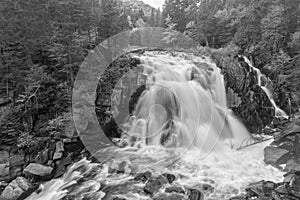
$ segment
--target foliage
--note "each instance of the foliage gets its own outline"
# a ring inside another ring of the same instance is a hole
[[[184,3],[179,0],[170,0],[165,2],[164,17],[166,20],[165,26],[168,27],[173,24],[173,30],[180,31],[193,39],[203,46],[208,46],[214,48],[223,48],[232,45],[236,45],[239,49],[238,53],[247,55],[252,59],[256,67],[260,68],[274,83],[274,89],[277,103],[287,109],[288,101],[295,99],[290,96],[299,96],[297,81],[293,78],[293,84],[288,78],[294,77],[299,71],[296,63],[299,56],[299,46],[300,36],[299,32],[300,14],[300,2],[291,0],[277,0],[273,1],[269,0],[228,0],[230,1],[217,0],[187,1]],[[282,70],[287,68],[290,70]]]

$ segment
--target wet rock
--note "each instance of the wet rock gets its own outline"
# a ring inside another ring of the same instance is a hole
[[[153,200],[186,200],[187,198],[185,196],[180,194],[173,193],[171,194],[160,194],[153,198]]]
[[[261,182],[254,183],[249,185],[249,186],[246,190],[251,197],[270,197],[272,193],[273,190],[275,189],[276,185],[275,183],[268,181],[259,181]]]
[[[191,200],[204,200],[204,194],[200,191],[194,188],[187,188],[188,192],[188,199]]]
[[[185,194],[185,190],[180,186],[172,186],[165,189],[166,194],[167,193],[172,193]]]
[[[156,179],[152,179],[147,182],[144,188],[144,192],[148,194],[152,195],[157,192],[158,192],[161,187],[162,189],[162,186],[168,183],[168,181],[165,177],[161,176],[157,177]]]
[[[281,158],[287,154],[289,154],[289,151],[285,149],[283,149],[273,146],[269,146],[264,149],[264,161],[267,165],[268,164],[275,166],[279,163],[278,162]]]
[[[134,179],[134,180],[139,181],[141,181],[145,183],[147,181],[152,177],[152,173],[149,171],[146,172],[137,174]]]
[[[14,180],[5,188],[0,197],[0,199],[10,200],[14,200],[18,199],[21,195],[31,187],[30,183],[26,179],[22,177],[19,177]]]
[[[48,166],[41,165],[36,163],[30,163],[24,170],[24,172],[27,177],[34,176],[45,177],[49,177],[51,175],[53,168]]]
[[[176,180],[176,176],[172,174],[166,173],[161,175],[163,176],[167,179],[170,184],[174,182]]]

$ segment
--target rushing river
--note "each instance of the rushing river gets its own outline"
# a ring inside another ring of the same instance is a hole
[[[248,184],[262,180],[268,180],[277,182],[282,180],[282,172],[263,163],[263,149],[269,143],[262,143],[240,150],[236,150],[250,135],[246,129],[227,107],[224,79],[221,71],[211,59],[183,53],[174,55],[167,53],[146,52],[141,55],[133,55],[142,61],[141,67],[143,76],[147,77],[146,83],[147,87],[140,97],[133,114],[124,125],[127,133],[121,140],[130,146],[120,149],[115,148],[99,150],[99,154],[103,154],[107,159],[111,154],[116,158],[100,164],[93,164],[85,160],[75,163],[65,174],[62,178],[56,179],[42,185],[39,191],[31,195],[27,200],[56,200],[68,197],[72,199],[105,199],[107,191],[100,190],[103,185],[115,186],[115,192],[120,198],[133,199],[149,199],[151,198],[142,192],[143,184],[133,182],[134,173],[138,172],[151,171],[155,174],[159,174],[167,172],[175,175],[177,184],[193,187],[204,183],[212,189],[205,192],[206,199],[216,200],[221,199],[228,199],[241,193]],[[111,173],[110,168],[115,168],[124,162],[126,166],[122,174]],[[117,187],[121,184],[125,187]]]

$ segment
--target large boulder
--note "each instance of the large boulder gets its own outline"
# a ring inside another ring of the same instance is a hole
[[[41,165],[36,163],[30,163],[24,170],[25,175],[28,177],[37,176],[46,178],[51,176],[51,174],[53,170],[53,168],[48,166]]]
[[[18,177],[14,180],[5,188],[0,197],[1,200],[14,200],[18,199],[21,195],[31,187],[31,185],[28,181],[28,180],[23,177]]]
[[[289,154],[289,151],[285,149],[283,149],[273,146],[269,146],[264,149],[264,161],[267,165],[268,164],[275,166],[279,164],[280,163],[278,163],[281,158],[286,155]]]

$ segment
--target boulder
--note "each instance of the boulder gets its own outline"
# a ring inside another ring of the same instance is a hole
[[[278,161],[284,156],[290,153],[289,152],[289,151],[285,149],[283,149],[273,146],[269,146],[264,149],[264,161],[267,165],[268,164],[275,166],[278,165]]]
[[[172,187],[167,187],[165,190],[166,193],[172,193],[185,194],[185,191],[183,187],[179,186],[170,186]]]
[[[152,174],[150,171],[148,171],[146,172],[137,174],[134,179],[134,180],[139,181],[141,181],[145,183],[147,181],[151,178]]]
[[[31,187],[31,185],[26,179],[22,177],[19,177],[14,180],[5,188],[0,197],[0,199],[9,200],[14,200],[18,199],[21,195]]]
[[[204,194],[199,190],[195,188],[187,188],[188,198],[190,200],[204,200]]]
[[[168,181],[165,177],[161,176],[158,176],[156,179],[152,179],[147,182],[144,188],[144,192],[148,194],[152,195],[159,191],[163,186],[164,185],[168,183]]]
[[[41,165],[36,163],[30,163],[24,170],[24,172],[27,177],[34,176],[45,177],[49,177],[51,175],[53,168],[48,166]]]
[[[163,176],[167,179],[170,184],[174,182],[176,180],[176,176],[172,174],[166,173],[161,175]]]

